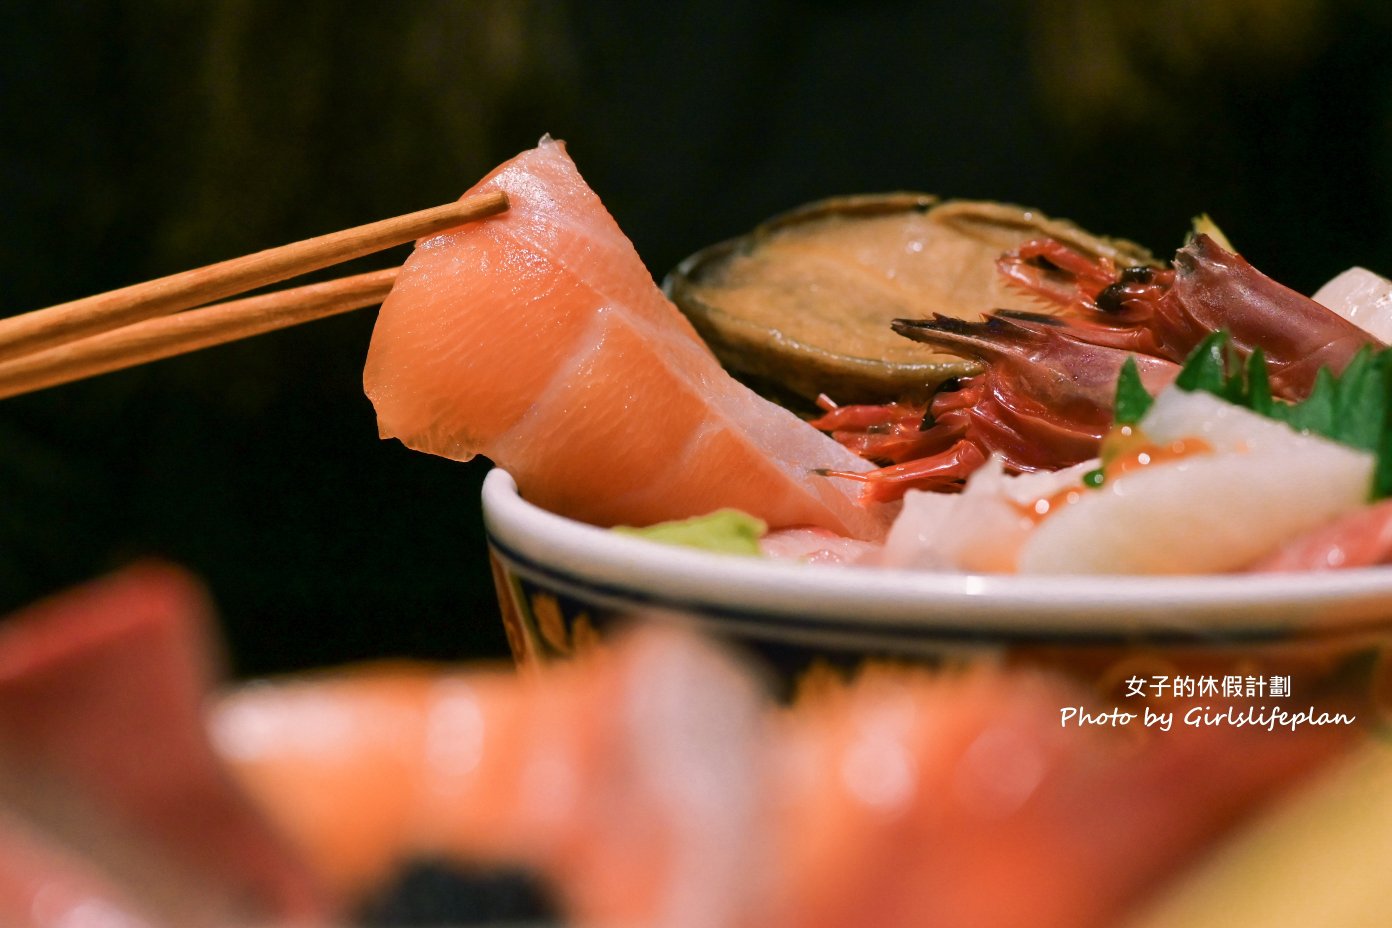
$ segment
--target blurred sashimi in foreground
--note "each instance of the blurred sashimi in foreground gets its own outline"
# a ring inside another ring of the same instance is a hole
[[[1103,928],[1138,910],[1233,831],[1360,740],[1360,729],[1341,726],[1270,731],[1229,726],[1121,729],[1060,724],[1062,709],[1102,709],[1077,682],[1040,670],[982,666],[938,670],[870,665],[850,680],[813,679],[792,705],[778,705],[763,688],[759,672],[727,649],[653,616],[572,661],[530,673],[404,664],[367,666],[239,687],[212,701],[211,631],[201,590],[177,570],[145,565],[55,599],[0,625],[0,914],[7,924],[57,926],[75,910],[112,913],[122,925],[228,926],[277,920],[301,924],[346,917],[413,859],[528,868],[553,889],[571,925],[715,928],[951,925],[963,928]]]
[[[200,584],[180,569],[145,563],[39,603],[0,622],[0,805],[0,912],[11,917],[4,924],[60,925],[84,910],[122,912],[158,923],[209,925],[272,917],[308,921],[327,914],[328,908],[311,875],[231,779],[211,747],[203,718],[204,703],[216,681],[215,639],[209,602]]]
[[[461,460],[483,454],[513,474],[524,497],[559,514],[599,524],[649,524],[734,507],[760,517],[776,528],[810,524],[860,538],[880,537],[884,530],[880,517],[858,505],[852,485],[815,474],[816,470],[863,471],[871,466],[787,411],[757,396],[726,373],[679,310],[665,299],[630,243],[576,170],[562,144],[549,139],[501,166],[468,192],[506,191],[510,201],[507,214],[420,242],[379,313],[363,377],[384,437],[396,437],[412,448]]]
[[[1139,733],[1060,726],[1060,708],[1091,704],[1086,690],[1046,673],[983,668],[946,672],[872,667],[851,683],[819,686],[788,708],[773,704],[740,660],[678,628],[646,626],[587,657],[522,678],[472,673],[428,675],[396,666],[269,684],[230,694],[213,715],[217,739],[246,782],[345,895],[361,895],[395,862],[411,855],[525,865],[545,876],[575,924],[811,928],[858,925],[1098,928],[1111,925],[1241,822],[1352,742],[1349,730],[1276,732],[1212,728]]]

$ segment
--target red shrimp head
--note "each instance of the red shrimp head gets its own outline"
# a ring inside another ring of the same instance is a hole
[[[1206,235],[1200,235],[1176,255],[1174,285],[1164,299],[1168,323],[1200,334],[1193,344],[1182,346],[1187,355],[1211,331],[1227,330],[1235,346],[1245,354],[1260,346],[1266,357],[1273,393],[1293,400],[1307,396],[1321,367],[1340,374],[1362,346],[1384,347],[1380,341],[1349,320],[1262,274],[1241,256],[1225,250]]]
[[[1068,320],[1072,337],[1096,345],[1133,351],[1182,363],[1207,336],[1222,329],[1231,333],[1232,343],[1243,355],[1261,347],[1268,361],[1273,391],[1287,400],[1306,397],[1320,367],[1340,373],[1361,346],[1382,344],[1354,323],[1262,274],[1242,257],[1222,247],[1202,233],[1177,253],[1172,271],[1140,266],[1117,270],[1109,259],[1094,259],[1053,240],[1033,240],[1005,254],[996,262],[999,271],[1011,285],[1052,305]]]
[[[953,489],[992,454],[1001,456],[1008,470],[1019,472],[1060,469],[1096,456],[1101,439],[1110,426],[1117,378],[1130,353],[1075,338],[1073,325],[1063,318],[1001,310],[976,323],[939,315],[927,320],[895,320],[892,327],[901,335],[982,361],[985,373],[938,389],[919,427],[918,442],[891,465],[863,475],[839,474],[866,482],[865,498],[879,501],[897,499],[907,489]],[[835,410],[812,424],[833,430],[839,441],[853,448],[877,446],[873,429],[893,429],[896,438],[905,431],[904,410],[888,410],[880,420],[860,406],[854,416]],[[1136,358],[1143,382],[1152,392],[1164,388],[1178,372],[1176,364],[1142,355]],[[869,423],[870,437],[856,440],[854,421]]]

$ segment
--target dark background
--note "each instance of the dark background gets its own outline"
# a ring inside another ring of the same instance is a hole
[[[68,2],[0,7],[0,266],[4,312],[17,312],[452,199],[490,168],[549,132],[561,138],[657,277],[686,254],[791,206],[830,194],[898,189],[1021,202],[1166,252],[1178,245],[1192,215],[1207,210],[1256,266],[1306,293],[1352,263],[1392,272],[1392,56],[1388,4],[1302,0],[939,2],[788,0],[766,3],[518,0],[373,4],[253,0]],[[261,673],[388,655],[457,659],[506,653],[483,551],[477,495],[486,462],[458,465],[379,441],[360,377],[373,315],[368,311],[0,404],[0,611],[150,554],[183,563],[205,578],[219,606],[236,673]]]

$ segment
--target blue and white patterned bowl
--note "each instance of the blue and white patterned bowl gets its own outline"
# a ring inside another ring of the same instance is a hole
[[[1382,568],[1300,575],[1239,575],[1200,577],[1030,577],[932,573],[862,567],[833,567],[728,556],[671,546],[614,533],[544,511],[521,498],[511,475],[497,468],[484,479],[483,510],[499,594],[515,654],[523,661],[543,660],[580,649],[616,617],[655,611],[680,614],[706,630],[752,647],[781,668],[797,668],[814,659],[855,660],[866,657],[937,658],[1045,649],[1114,651],[1141,648],[1251,656],[1263,650],[1335,644],[1340,650],[1392,634],[1392,569]]]

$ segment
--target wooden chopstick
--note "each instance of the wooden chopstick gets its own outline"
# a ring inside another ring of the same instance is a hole
[[[506,195],[499,191],[463,199],[457,202],[321,236],[0,320],[0,362],[143,321],[163,316],[381,250],[501,212],[507,208]]]
[[[391,289],[397,274],[396,268],[381,270],[222,303],[161,318],[151,319],[0,363],[0,399],[114,371],[380,303]]]

